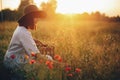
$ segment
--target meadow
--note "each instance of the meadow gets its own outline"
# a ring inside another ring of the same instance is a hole
[[[43,69],[40,71],[39,80],[120,80],[120,33],[120,24],[119,22],[115,22],[89,21],[79,21],[67,20],[55,21],[43,20],[45,21],[41,21],[36,25],[38,26],[36,31],[32,31],[33,37],[37,39],[38,39],[45,44],[52,45],[55,47],[55,54],[59,54],[62,58],[64,63],[65,62],[66,62],[72,66],[72,70],[74,70],[76,67],[81,69],[80,74],[73,79],[71,75],[70,78],[66,78],[65,75],[65,74],[62,69],[55,69],[48,72],[50,72],[48,78],[48,74],[45,73],[45,68],[41,67],[39,68]],[[17,22],[2,22],[4,23],[0,23],[0,77],[1,79],[0,80],[7,75],[4,69],[2,61],[3,61],[4,55],[7,49],[12,35],[17,25]]]

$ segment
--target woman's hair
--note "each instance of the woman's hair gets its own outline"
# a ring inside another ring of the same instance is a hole
[[[35,27],[34,19],[35,17],[31,15],[28,15],[23,18],[19,20],[18,21],[19,26],[23,26],[27,28],[28,30],[28,27],[32,27],[33,30]]]

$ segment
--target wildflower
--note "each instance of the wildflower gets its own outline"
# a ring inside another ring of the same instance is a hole
[[[70,71],[71,69],[71,67],[67,67],[66,66],[65,71]]]
[[[33,52],[31,52],[31,56],[34,57],[36,57],[36,54]]]
[[[53,62],[48,60],[47,62],[46,60],[46,65],[54,64],[53,63]]]
[[[13,53],[10,57],[10,58],[14,59],[16,57]]]
[[[66,76],[72,77],[74,75],[70,73],[71,74],[69,74]]]
[[[49,64],[48,67],[49,69],[53,69],[53,64]]]
[[[55,55],[54,58],[54,59],[58,59],[59,57],[59,55]]]
[[[33,64],[37,62],[34,60],[30,60],[30,62],[28,63]]]
[[[47,60],[45,64],[48,66],[49,69],[53,69],[53,62],[48,60],[48,62]]]
[[[29,56],[27,55],[25,55],[25,59],[29,59]]]
[[[61,62],[62,62],[62,58],[59,58],[58,61]]]
[[[62,62],[62,60],[61,56],[57,55],[55,55],[54,58],[55,59],[59,61],[60,62]]]
[[[80,68],[76,68],[75,71],[76,72],[80,72],[82,70]]]
[[[47,65],[51,64],[50,63],[49,59],[48,62],[47,60],[45,64]]]

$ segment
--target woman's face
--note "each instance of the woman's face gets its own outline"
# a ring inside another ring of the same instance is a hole
[[[37,28],[36,24],[38,23],[39,19],[40,18],[36,18],[32,19],[34,20],[34,26],[29,26],[29,29],[34,30],[38,29]]]
[[[34,22],[36,25],[39,20],[39,18],[34,18]]]

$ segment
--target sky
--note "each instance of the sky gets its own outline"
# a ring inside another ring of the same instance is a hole
[[[57,13],[66,14],[71,14],[78,13],[76,14],[80,13],[80,14],[85,12],[90,13],[98,11],[102,13],[104,13],[108,16],[115,16],[120,15],[120,0],[57,0],[57,7],[56,11]],[[9,8],[13,10],[17,9],[19,5],[21,0],[0,0],[0,11],[2,7],[2,9]],[[45,2],[49,1],[47,0],[34,0],[34,1],[37,6],[41,4],[40,3],[44,1]],[[1,4],[2,1],[2,6]]]

